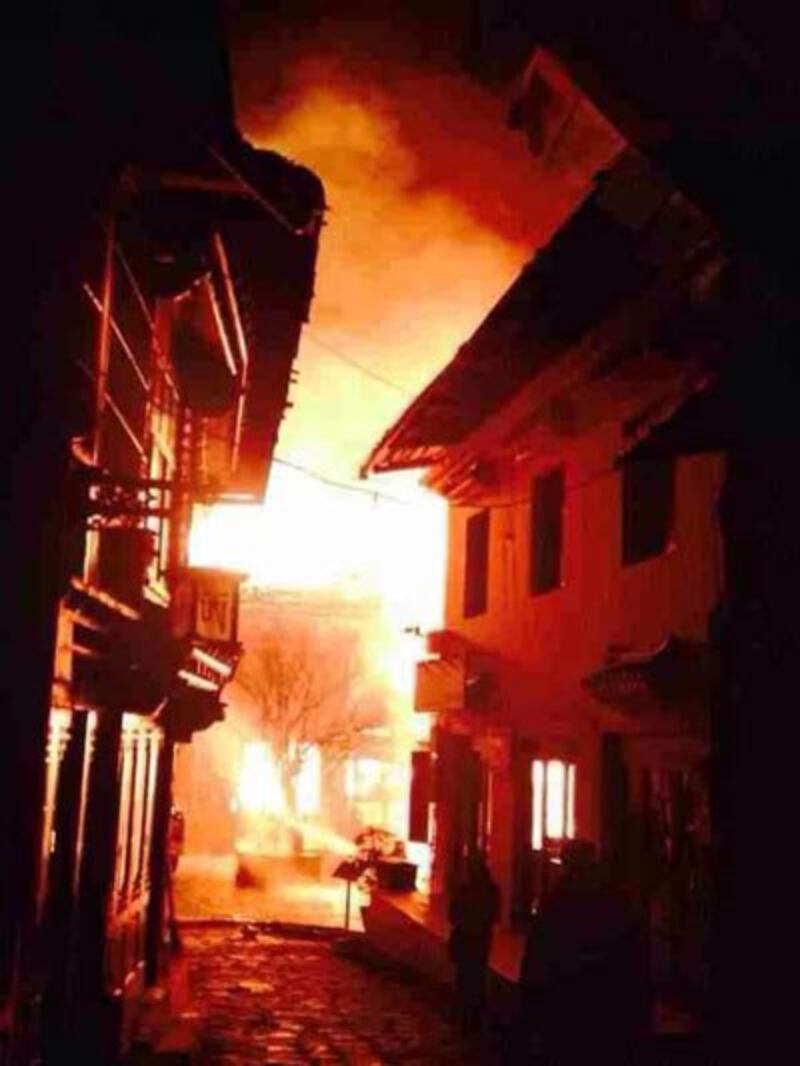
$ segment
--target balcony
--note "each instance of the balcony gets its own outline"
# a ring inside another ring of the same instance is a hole
[[[437,658],[418,662],[416,668],[414,699],[414,711],[438,713],[463,710],[465,705],[466,673],[466,660],[443,658]]]
[[[428,651],[436,653],[434,657],[421,661],[416,664],[414,711],[437,713],[464,711],[488,711],[496,708],[499,696],[496,675],[496,664],[492,656],[474,649],[456,632],[447,630],[428,633]]]

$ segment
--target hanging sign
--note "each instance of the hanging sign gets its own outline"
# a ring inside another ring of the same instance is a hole
[[[174,597],[174,631],[176,636],[184,636],[222,644],[237,642],[238,621],[239,587],[244,575],[233,572],[203,568],[187,568]]]

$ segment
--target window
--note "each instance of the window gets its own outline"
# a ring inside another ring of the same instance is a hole
[[[411,753],[411,779],[409,799],[409,826],[408,835],[409,841],[428,844],[430,838],[430,808],[434,801],[432,762],[432,756],[430,751],[419,750]]]
[[[534,850],[542,851],[546,842],[575,838],[575,764],[556,760],[537,760],[533,761],[531,769],[532,804],[531,845]]]
[[[484,510],[468,518],[466,525],[466,555],[464,601],[464,617],[472,617],[483,613],[487,610],[488,582],[489,510]]]
[[[672,521],[674,484],[674,462],[670,460],[628,461],[623,467],[622,502],[622,564],[632,564],[665,552]]]
[[[530,579],[530,590],[532,594],[543,593],[559,587],[561,582],[561,569],[564,479],[563,470],[559,469],[534,479],[531,500]]]

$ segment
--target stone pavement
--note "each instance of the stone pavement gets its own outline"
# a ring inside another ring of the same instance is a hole
[[[201,1018],[202,1062],[214,1066],[248,1066],[265,1063],[292,1066],[335,1063],[356,1066],[446,1066],[489,1061],[464,1045],[448,1016],[447,1005],[426,986],[415,983],[401,975],[354,958],[346,943],[331,936],[276,936],[257,926],[211,926],[183,926],[182,941],[191,976],[193,1003]]]
[[[233,855],[186,854],[181,857],[175,877],[175,903],[179,919],[214,918],[233,918],[248,921],[269,921],[342,928],[345,914],[345,883],[329,875],[337,860],[333,859],[326,866],[320,879],[283,876],[266,888],[240,887],[235,884],[236,861]],[[351,930],[362,930],[360,907],[367,901],[354,888],[351,903]]]

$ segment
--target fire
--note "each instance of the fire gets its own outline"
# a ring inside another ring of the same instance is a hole
[[[271,748],[267,742],[251,741],[244,745],[240,772],[236,791],[237,805],[239,809],[248,814],[284,815],[287,808],[286,799],[281,783],[278,769],[272,757]]]
[[[263,587],[310,588],[350,587],[354,590],[378,590],[414,618],[415,624],[425,624],[440,611],[445,551],[445,508],[441,499],[419,488],[409,476],[380,479],[373,497],[369,491],[357,493],[318,482],[293,469],[279,466],[272,470],[265,506],[227,504],[195,509],[190,537],[190,562],[197,566],[214,566],[247,572],[252,583]]]
[[[365,484],[354,473],[380,435],[472,331],[551,228],[557,189],[533,178],[528,150],[505,126],[506,104],[451,70],[424,70],[399,62],[384,34],[374,48],[342,47],[347,34],[317,34],[309,27],[297,54],[275,49],[275,35],[264,30],[271,61],[280,65],[281,94],[266,80],[258,33],[249,32],[235,56],[240,125],[254,143],[281,151],[314,169],[324,182],[330,207],[321,241],[315,297],[296,365],[298,380],[280,435],[278,456],[338,484],[326,484],[286,464],[274,464],[264,506],[219,505],[194,514],[190,546],[191,564],[219,566],[247,572],[253,585],[275,589],[336,590],[350,597],[380,598],[383,617],[363,639],[363,656],[388,709],[395,750],[387,829],[406,835],[409,752],[428,737],[429,718],[412,710],[415,663],[424,656],[423,633],[442,626],[447,520],[445,503],[419,487],[417,472],[391,474]],[[234,787],[243,809],[254,794],[288,825],[290,817],[302,820],[305,833],[322,811],[311,773],[294,804],[283,796],[263,752],[242,762],[242,773],[260,783]],[[327,849],[348,853],[352,845],[317,826],[314,830]],[[533,188],[545,190],[533,206]]]
[[[424,651],[419,633],[441,626],[446,548],[446,506],[441,499],[417,486],[414,475],[396,475],[382,479],[375,498],[322,485],[289,468],[277,467],[273,471],[264,507],[223,504],[196,511],[191,533],[190,558],[193,565],[210,565],[245,571],[253,584],[263,587],[314,589],[336,588],[352,596],[379,595],[384,615],[383,631],[371,635],[369,653],[371,669],[390,693],[390,701],[405,719],[402,730],[415,740],[424,736],[426,724],[422,716],[409,716],[415,664]]]
[[[293,782],[293,804],[290,804],[282,782],[279,768],[275,760],[269,742],[261,741],[249,741],[244,744],[240,770],[236,789],[237,809],[250,814],[264,814],[287,819],[292,809],[300,816],[313,816],[320,812],[320,784],[321,762],[319,749],[315,746],[310,747]]]
[[[327,851],[337,855],[348,855],[354,852],[354,843],[319,823],[321,758],[317,747],[311,748],[294,780],[294,811],[282,784],[280,772],[269,743],[264,741],[248,741],[243,745],[240,767],[236,784],[234,806],[240,816],[240,836],[235,845],[238,852],[286,852],[292,848],[291,832],[301,833],[306,850]]]

